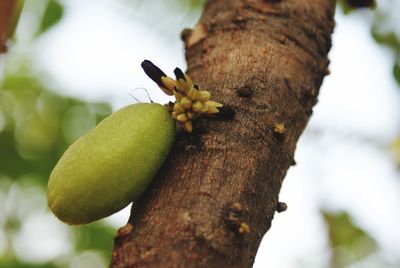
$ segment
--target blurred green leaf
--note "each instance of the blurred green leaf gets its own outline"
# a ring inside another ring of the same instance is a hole
[[[39,30],[39,34],[40,34],[46,31],[52,27],[61,20],[62,17],[64,12],[64,9],[60,2],[56,0],[49,0],[46,7],[44,15],[42,19],[41,24]]]
[[[393,142],[391,145],[391,150],[393,154],[395,163],[396,163],[399,168],[400,166],[400,137],[397,137]]]
[[[110,260],[114,243],[115,229],[111,227],[100,222],[96,223],[88,224],[89,225],[78,226],[74,229],[75,233],[76,245],[76,250],[81,251],[92,249],[100,251]]]
[[[109,104],[84,102],[73,98],[69,98],[56,94],[54,90],[48,89],[26,66],[19,69],[17,73],[6,73],[0,85],[0,179],[4,177],[21,182],[29,180],[42,187],[46,187],[49,174],[61,155],[69,145],[111,113],[111,108]],[[115,230],[103,223],[97,223],[70,229],[75,233],[75,239],[76,251],[95,250],[107,259],[111,258]],[[32,264],[22,263],[14,259],[11,248],[6,250],[12,253],[0,260],[0,267],[25,267],[29,268],[41,267],[61,267],[52,263],[38,264]],[[13,230],[18,230],[19,224],[14,218],[10,217],[3,221],[1,228],[11,234]]]
[[[371,33],[375,40],[379,43],[387,46],[393,49],[396,53],[398,58],[400,51],[400,38],[398,29],[399,21],[399,5],[397,0],[387,1],[385,4],[378,5],[377,11],[373,13],[374,17],[371,29]]]
[[[395,79],[399,86],[400,84],[400,60],[399,60],[394,64],[393,71],[393,75]]]
[[[348,213],[344,212],[336,213],[332,213],[325,211],[320,211],[323,217],[329,232],[329,239],[333,254],[332,257],[332,267],[345,267],[352,263],[360,260],[375,252],[377,250],[376,243],[372,237],[353,222]]]
[[[3,268],[57,268],[60,266],[54,263],[37,264],[29,263],[24,263],[19,261],[15,259],[5,260],[0,259],[0,267]]]
[[[345,15],[352,11],[356,10],[360,8],[369,8],[373,9],[376,8],[376,1],[374,0],[338,0],[338,4],[342,9]]]
[[[372,30],[372,35],[375,40],[379,43],[390,47],[396,51],[400,51],[400,41],[397,36],[394,32],[381,32],[375,27],[373,27]]]
[[[374,20],[371,29],[371,33],[376,42],[380,44],[388,47],[394,52],[395,62],[393,66],[393,77],[400,86],[400,34],[398,26],[399,24],[399,9],[400,5],[394,1],[389,1],[384,5],[379,5],[377,12],[374,13]]]
[[[96,125],[102,119],[111,113],[111,107],[105,103],[86,103],[75,99],[63,97],[46,88],[38,79],[28,74],[6,74],[0,87],[0,172],[13,178],[17,178],[26,173],[38,174],[42,180],[43,186],[47,184],[48,176],[57,161],[69,144]],[[77,119],[72,111],[77,111],[81,111]],[[73,131],[74,135],[68,135],[69,131]],[[67,120],[74,123],[68,125]]]

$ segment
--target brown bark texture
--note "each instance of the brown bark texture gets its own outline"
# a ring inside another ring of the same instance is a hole
[[[218,120],[202,119],[197,122],[191,135],[179,132],[170,155],[145,194],[134,204],[128,224],[118,231],[110,267],[251,267],[262,237],[270,227],[278,202],[279,191],[287,170],[293,164],[296,142],[304,129],[311,114],[323,79],[328,72],[327,54],[331,45],[331,35],[334,25],[333,17],[335,6],[335,0],[286,0],[276,1],[246,0],[242,1],[222,0],[209,0],[198,24],[194,29],[184,31],[182,35],[186,48],[187,72],[194,82],[211,91],[214,99],[233,108],[236,113],[232,120]]]

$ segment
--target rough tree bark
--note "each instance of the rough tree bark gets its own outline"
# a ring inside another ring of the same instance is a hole
[[[202,18],[194,30],[183,32],[189,74],[197,84],[212,91],[216,100],[232,107],[236,112],[234,119],[226,121],[204,120],[198,122],[192,135],[179,134],[171,153],[147,192],[136,203],[132,210],[129,223],[118,231],[110,267],[251,267],[262,237],[270,227],[276,208],[281,184],[288,168],[292,165],[296,143],[312,112],[323,78],[327,73],[328,63],[327,54],[331,44],[330,36],[334,25],[333,19],[335,0],[249,0],[243,1],[221,0],[210,0],[206,5]]]

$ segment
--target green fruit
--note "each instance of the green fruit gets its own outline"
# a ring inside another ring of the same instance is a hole
[[[122,209],[139,196],[146,188],[164,161],[174,141],[175,131],[173,119],[165,107],[157,103],[147,104],[142,103],[128,106],[114,113],[105,119],[94,128],[74,143],[68,148],[55,167],[50,176],[48,184],[48,205],[55,215],[61,220],[69,224],[85,224],[110,215]]]

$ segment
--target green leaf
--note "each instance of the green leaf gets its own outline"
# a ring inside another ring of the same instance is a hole
[[[38,77],[34,76],[28,65],[24,65],[15,73],[5,72],[4,76],[0,83],[0,182],[5,182],[4,178],[24,184],[26,188],[30,188],[29,183],[46,188],[49,175],[58,159],[69,145],[62,128],[67,117],[68,111],[76,107],[81,107],[86,111],[74,126],[77,131],[87,130],[87,125],[83,122],[92,121],[94,125],[112,112],[109,103],[91,102],[84,102],[80,100],[59,95],[56,90],[51,90]],[[82,252],[88,250],[94,250],[107,260],[111,259],[115,230],[104,223],[97,223],[92,225],[70,228],[75,235],[75,244],[77,251]],[[0,253],[0,267],[11,268],[46,268],[65,267],[60,265],[65,260],[61,258],[47,263],[26,263],[16,258],[11,244],[7,244],[5,250],[6,254]],[[20,229],[20,222],[8,215],[4,220],[8,233]],[[45,137],[45,139],[37,138],[37,135]],[[7,235],[11,242],[12,237]],[[21,128],[26,124],[26,128]]]
[[[109,259],[111,258],[112,249],[114,244],[115,229],[107,225],[102,222],[97,222],[92,224],[77,226],[73,228],[75,235],[76,246],[76,250],[80,251],[89,250],[87,249],[101,251],[103,255]]]
[[[375,9],[376,7],[376,1],[374,0],[338,0],[338,4],[342,9],[345,15],[355,10],[362,8],[366,8]]]
[[[400,40],[399,40],[394,32],[380,32],[375,28],[377,27],[373,27],[372,30],[372,35],[376,42],[380,43],[381,44],[386,45],[390,47],[396,51],[400,51]]]
[[[48,30],[61,20],[62,17],[64,12],[64,9],[60,2],[55,0],[50,0],[47,5],[39,30],[39,34],[43,33]]]
[[[400,60],[399,60],[394,64],[393,69],[393,75],[397,83],[400,85]]]
[[[325,211],[321,211],[323,217],[328,228],[330,245],[332,249],[332,266],[337,267],[345,267],[350,264],[358,261],[377,251],[376,243],[374,240],[369,234],[354,223],[349,214],[345,212],[333,213]]]
[[[76,99],[65,98],[46,88],[39,79],[28,74],[6,74],[0,85],[0,173],[16,179],[27,173],[40,175],[42,185],[46,187],[48,177],[55,164],[70,143],[66,138],[65,129],[61,128],[66,124],[68,112],[75,107],[83,107],[86,111],[74,126],[75,131],[83,133],[89,129],[86,122],[90,121],[94,125],[111,113],[111,107],[105,103],[85,103]]]

